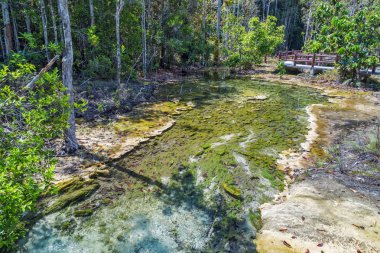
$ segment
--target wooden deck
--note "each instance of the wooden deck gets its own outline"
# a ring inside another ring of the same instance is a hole
[[[334,69],[336,64],[340,57],[336,54],[307,54],[299,50],[289,51],[279,52],[278,55],[279,60],[284,62],[286,68],[292,70],[298,70],[302,71],[305,70],[310,70],[310,74],[313,75],[316,73]],[[362,70],[362,72],[376,75],[380,75],[380,63],[379,65],[374,66],[370,69]]]

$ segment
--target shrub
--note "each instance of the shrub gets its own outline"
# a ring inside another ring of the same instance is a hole
[[[46,144],[54,138],[60,137],[67,126],[67,119],[69,111],[68,97],[65,92],[65,88],[59,80],[57,69],[43,75],[41,79],[37,82],[33,90],[24,89],[24,77],[32,74],[34,68],[21,57],[12,58],[10,65],[4,66],[0,69],[0,184],[0,249],[11,247],[16,240],[24,234],[24,222],[21,222],[23,215],[33,210],[36,202],[42,192],[46,191],[52,178],[55,162],[53,150]]]

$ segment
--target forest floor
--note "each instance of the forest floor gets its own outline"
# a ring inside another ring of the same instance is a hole
[[[263,226],[255,241],[258,252],[380,252],[380,244],[377,239],[380,235],[380,158],[373,147],[380,115],[380,93],[359,89],[338,86],[328,76],[310,77],[306,74],[277,76],[274,72],[275,66],[272,62],[258,67],[252,71],[238,71],[236,75],[249,76],[253,79],[295,85],[312,87],[321,90],[330,100],[330,105],[316,105],[309,108],[310,126],[308,137],[307,154],[283,154],[290,159],[284,162],[279,160],[279,168],[286,172],[289,186],[270,203],[264,204],[261,208]],[[59,209],[87,196],[101,185],[98,196],[80,206],[79,215],[88,215],[85,211],[97,209],[102,204],[106,205],[125,191],[124,177],[115,176],[121,168],[117,168],[116,163],[141,144],[171,128],[175,122],[172,117],[192,109],[193,104],[176,101],[165,101],[150,103],[154,94],[154,85],[162,85],[179,82],[183,79],[209,77],[208,70],[190,72],[190,78],[180,71],[170,72],[165,71],[159,72],[146,81],[148,87],[144,91],[131,84],[129,98],[134,98],[134,110],[126,113],[117,111],[115,103],[92,89],[81,91],[81,95],[89,93],[91,112],[78,121],[78,139],[82,148],[75,156],[61,156],[55,172],[57,184],[60,190],[70,192],[80,185],[89,191],[82,191],[83,196],[63,199],[68,202],[55,206]],[[223,69],[215,79],[230,75],[230,70]],[[135,172],[127,171],[128,175],[137,176]],[[48,198],[44,204],[49,203],[53,200]]]

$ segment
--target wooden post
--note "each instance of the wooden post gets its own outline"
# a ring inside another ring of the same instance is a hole
[[[310,75],[313,76],[314,76],[314,71],[315,73],[314,68],[315,64],[316,54],[314,53],[313,55],[311,68],[310,71]]]
[[[296,66],[297,54],[298,53],[295,53],[294,58],[294,60],[293,65]]]

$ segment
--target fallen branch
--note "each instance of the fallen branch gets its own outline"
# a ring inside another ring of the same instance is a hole
[[[57,60],[59,59],[60,55],[56,55],[45,67],[41,69],[39,73],[25,86],[25,89],[33,89],[34,86],[37,80],[45,73],[50,70],[50,69]]]

